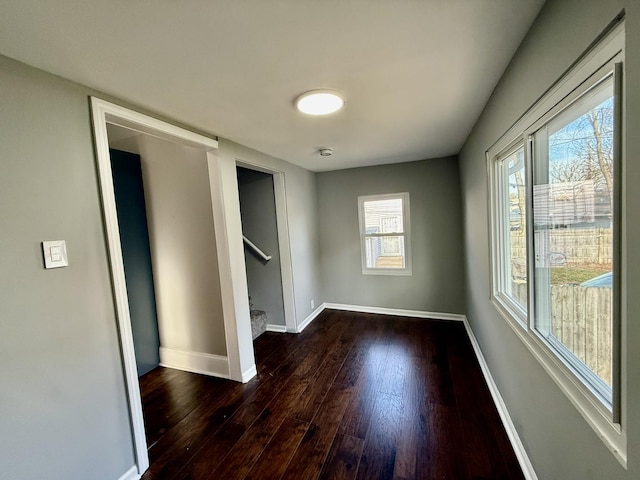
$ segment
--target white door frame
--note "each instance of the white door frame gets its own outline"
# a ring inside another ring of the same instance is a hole
[[[229,373],[228,378],[245,383],[255,375],[256,371],[251,334],[250,318],[237,185],[235,163],[218,159],[218,141],[91,96],[92,116],[101,195],[114,294],[119,335],[134,444],[136,465],[139,475],[148,469],[149,465],[136,363],[117,216],[107,133],[107,123],[112,124],[199,149],[206,155],[211,191],[213,215],[219,270]]]
[[[285,321],[285,328],[288,333],[298,333],[295,309],[295,301],[290,242],[289,237],[289,230],[286,199],[285,178],[284,172],[236,158],[236,165],[240,167],[272,175],[273,179],[277,230],[278,234],[278,244],[280,260],[280,265]]]

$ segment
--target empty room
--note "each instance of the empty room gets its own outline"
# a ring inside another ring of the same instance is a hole
[[[0,477],[7,480],[272,479],[630,480],[640,478],[640,325],[633,317],[640,309],[640,222],[634,219],[640,196],[633,182],[640,174],[640,38],[640,4],[635,0],[356,0],[83,1],[22,0],[0,6]]]

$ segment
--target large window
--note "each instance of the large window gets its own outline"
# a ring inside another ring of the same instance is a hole
[[[500,140],[487,153],[490,180],[492,301],[525,343],[601,436],[620,460],[626,459],[621,408],[621,365],[622,353],[620,301],[621,284],[620,211],[620,189],[622,121],[621,106],[624,27],[619,25],[579,62]]]
[[[613,403],[612,390],[613,330],[613,256],[614,230],[619,229],[613,217],[614,198],[618,195],[613,185],[614,167],[614,88],[613,71],[533,133],[533,224],[535,313],[534,326],[554,351],[575,368],[582,380],[595,390],[610,407]]]
[[[362,262],[362,270],[363,274],[411,275],[409,231],[409,193],[404,193],[393,194],[362,196],[358,198]]]

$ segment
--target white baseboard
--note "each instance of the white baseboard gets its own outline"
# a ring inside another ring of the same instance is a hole
[[[251,379],[257,375],[257,369],[255,363],[254,365],[242,373],[242,383],[246,383],[251,380]]]
[[[312,312],[298,325],[295,333],[300,333],[319,315],[326,307],[324,303],[320,305]]]
[[[141,474],[138,473],[138,470],[136,466],[133,466],[118,479],[119,480],[138,480],[141,478]]]
[[[349,311],[365,313],[380,314],[398,316],[443,320],[464,321],[466,316],[459,314],[413,310],[378,307],[327,303],[322,305],[324,308],[345,311]]]
[[[492,376],[483,354],[466,316],[465,315],[463,322],[478,361],[494,402],[524,475],[527,480],[538,480],[537,475],[522,443],[510,416],[505,403]]]
[[[211,354],[183,350],[164,347],[161,346],[159,350],[160,358],[160,365],[164,367],[172,368],[190,372],[229,379],[229,366],[227,357]]]
[[[285,325],[267,324],[266,331],[270,332],[281,333],[285,333],[287,332],[287,328]]]

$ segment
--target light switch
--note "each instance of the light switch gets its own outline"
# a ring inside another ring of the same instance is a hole
[[[46,269],[65,267],[68,266],[68,262],[66,248],[66,242],[62,239],[57,241],[43,241],[42,244],[45,266]]]

